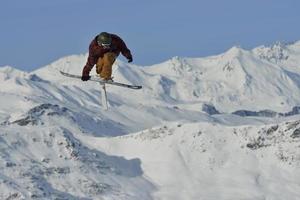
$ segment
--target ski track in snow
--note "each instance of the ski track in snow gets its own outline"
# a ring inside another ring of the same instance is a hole
[[[0,199],[76,199],[130,200],[134,199],[211,200],[280,200],[285,199],[298,200],[300,196],[300,114],[300,46],[297,42],[289,45],[278,43],[270,47],[262,46],[249,51],[235,46],[222,54],[204,58],[183,58],[175,57],[163,63],[151,66],[142,67],[117,61],[114,67],[114,78],[119,82],[143,85],[143,89],[135,91],[113,86],[107,86],[110,109],[106,112],[101,103],[100,84],[65,78],[59,74],[59,70],[79,75],[88,55],[77,55],[66,57],[30,73],[23,72],[8,66],[0,68],[1,95],[0,102]]]

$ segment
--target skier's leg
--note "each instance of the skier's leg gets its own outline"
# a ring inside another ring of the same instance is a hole
[[[104,55],[102,59],[102,67],[100,75],[103,79],[107,80],[111,79],[112,72],[112,68],[113,64],[115,61],[117,56],[116,54],[112,52],[109,52],[105,54]]]
[[[96,72],[100,77],[101,72],[103,67],[102,68],[103,64],[103,58],[101,57],[99,57],[98,61],[97,59],[96,68]]]

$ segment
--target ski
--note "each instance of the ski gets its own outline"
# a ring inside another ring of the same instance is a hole
[[[106,88],[105,84],[101,83],[99,83],[102,87],[102,96],[101,94],[102,100],[102,105],[106,111],[107,109],[108,111],[108,102]]]
[[[99,77],[93,76],[89,79],[91,81],[98,82],[102,84],[107,84],[123,87],[131,89],[141,89],[142,87],[143,86],[135,85],[126,84],[122,83],[113,81],[107,81],[101,80]],[[72,78],[81,79],[81,76],[79,75],[70,74],[62,71],[60,71],[61,74],[68,77]]]

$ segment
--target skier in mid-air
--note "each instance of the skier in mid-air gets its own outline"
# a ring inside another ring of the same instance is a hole
[[[100,77],[102,79],[106,81],[112,80],[112,68],[113,64],[120,53],[127,58],[129,63],[133,60],[130,50],[127,47],[124,41],[117,35],[105,32],[102,32],[93,39],[89,46],[89,53],[86,65],[83,68],[81,80],[86,81],[92,77],[89,75],[91,70],[96,63],[96,72]]]

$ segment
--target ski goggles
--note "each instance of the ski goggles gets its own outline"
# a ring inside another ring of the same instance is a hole
[[[111,44],[106,44],[98,42],[98,45],[103,47],[105,49],[110,48]]]

